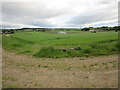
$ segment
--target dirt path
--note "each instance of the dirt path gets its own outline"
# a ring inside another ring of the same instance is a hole
[[[17,88],[15,87],[22,88],[109,88],[107,87],[112,88],[118,87],[118,57],[117,55],[107,56],[93,57],[84,59],[82,58],[70,58],[50,59],[49,58],[43,59],[37,59],[29,56],[21,55],[16,55],[16,54],[4,51],[3,52],[3,87],[10,88]]]

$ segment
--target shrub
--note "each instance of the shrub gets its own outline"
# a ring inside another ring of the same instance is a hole
[[[29,50],[25,50],[20,53],[28,54],[32,52]]]
[[[109,55],[109,52],[106,50],[99,50],[99,55]]]
[[[83,53],[90,54],[92,51],[93,50],[89,47],[84,47],[82,50]]]
[[[81,49],[80,45],[79,47],[76,47],[75,50],[81,50]]]
[[[47,58],[54,57],[59,57],[63,52],[59,50],[52,47],[45,47],[41,48],[41,50],[35,54],[34,55],[34,56],[39,57],[49,57]]]

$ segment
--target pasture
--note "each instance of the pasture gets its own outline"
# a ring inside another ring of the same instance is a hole
[[[99,32],[95,33],[87,32],[70,32],[66,34],[57,33],[49,32],[16,32],[15,34],[11,34],[3,35],[3,48],[9,51],[13,51],[17,53],[18,54],[22,54],[31,55],[37,57],[46,57],[51,58],[68,57],[84,57],[95,56],[106,55],[117,54],[118,49],[118,33],[116,32],[111,31],[107,32]]]

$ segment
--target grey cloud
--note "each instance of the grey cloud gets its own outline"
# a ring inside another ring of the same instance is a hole
[[[33,2],[35,3],[31,2],[4,2],[2,6],[2,9],[3,13],[15,16],[32,16],[42,18],[47,18],[51,17],[58,16],[61,14],[65,13],[65,11],[61,10],[56,11],[56,9],[55,8],[51,9],[49,8],[45,5],[43,4],[45,3]]]
[[[50,9],[52,8],[48,8],[45,4],[44,6],[44,3],[32,2],[3,2],[2,7],[2,18],[3,22],[19,23],[26,24],[33,24],[33,22],[38,23],[35,25],[46,26],[52,26],[54,25],[50,25],[50,23],[46,20],[52,17],[56,17],[64,14],[66,14],[64,13],[68,11],[64,10],[60,10],[62,9],[57,10],[54,8]]]
[[[97,22],[102,21],[114,19],[116,19],[116,17],[112,18],[107,17],[110,15],[108,13],[107,15],[104,13],[99,13],[101,14],[94,13],[96,14],[91,14],[87,15],[89,14],[81,15],[77,16],[73,18],[72,19],[69,23],[80,24],[85,24]]]
[[[51,18],[57,17],[61,17],[67,14],[70,19],[64,23],[66,26],[67,27],[73,27],[79,25],[93,23],[103,21],[112,20],[117,18],[117,0],[114,0],[114,2],[107,0],[103,0],[95,2],[87,2],[82,3],[82,2],[77,3],[73,0],[71,1],[73,2],[69,4],[69,1],[67,4],[65,8],[59,8],[53,7],[51,8],[47,6],[50,3],[45,3],[41,1],[42,2],[3,2],[2,5],[2,18],[3,22],[11,23],[16,23],[17,25],[21,24],[34,26],[49,27],[55,27],[55,25],[51,24],[49,20]],[[86,9],[87,7],[86,11],[79,13],[78,13],[74,15],[74,9],[75,4],[78,8],[75,12],[80,10],[81,9],[83,9],[80,7],[79,9],[79,5],[80,3],[80,6],[85,6]],[[13,26],[5,25],[7,26],[3,25],[5,27],[11,27]],[[67,18],[60,18],[64,20]],[[63,21],[61,20],[60,20],[61,22]],[[56,23],[58,22],[56,21],[55,21]]]
[[[100,9],[92,11],[88,11],[80,14],[76,16],[72,17],[74,18],[71,18],[70,22],[69,20],[68,23],[76,25],[80,24],[78,25],[80,25],[93,23],[98,22],[104,21],[117,19],[118,15],[117,10],[115,7],[108,7],[106,8]]]

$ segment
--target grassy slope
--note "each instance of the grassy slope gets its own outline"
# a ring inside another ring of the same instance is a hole
[[[33,55],[43,57],[43,56],[46,57],[46,56],[49,57],[68,57],[73,56],[71,57],[78,56],[85,56],[94,55],[92,56],[101,55],[107,55],[115,53],[117,53],[117,45],[118,33],[116,32],[101,32],[97,33],[83,32],[78,33],[60,34],[55,33],[41,32],[19,32],[12,35],[3,35],[3,47],[8,50],[14,50],[18,53],[24,53]],[[73,51],[69,50],[66,52],[59,51],[56,49],[54,49],[55,48],[74,48],[74,47],[78,47],[81,49],[77,51]],[[47,46],[54,46],[54,48],[52,50],[51,48],[43,48]],[[38,51],[41,49],[43,51]],[[42,55],[41,54],[40,56],[41,52],[43,52]],[[48,53],[47,54],[47,55],[44,54]]]

